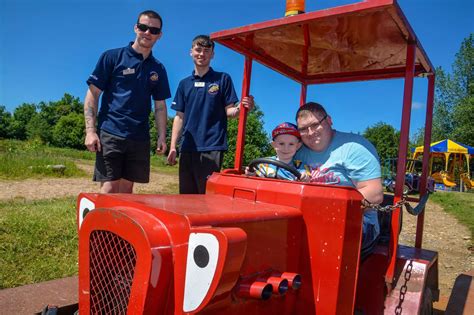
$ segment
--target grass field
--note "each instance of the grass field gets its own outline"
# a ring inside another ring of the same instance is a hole
[[[75,162],[80,159],[82,163],[88,163],[93,164],[95,159],[95,154],[84,150],[80,150],[52,147],[40,144],[38,142],[11,140],[0,140],[0,179],[19,179],[49,177],[86,177],[90,175],[77,167]],[[151,166],[153,171],[157,171],[169,174],[177,174],[178,166],[170,166],[166,164],[166,157],[153,155],[151,158]],[[65,165],[64,172],[59,172],[50,167],[53,165]]]
[[[0,289],[12,287],[54,279],[77,274],[77,242],[75,196],[70,198],[37,201],[15,200],[0,202]],[[77,167],[76,163],[94,165],[95,154],[84,150],[67,149],[51,147],[34,142],[10,140],[0,140],[0,180],[20,180],[28,178],[59,177],[90,177],[90,175]],[[178,167],[166,165],[166,158],[162,156],[151,156],[152,171],[169,174],[177,174]],[[178,189],[177,183],[170,183],[160,188],[159,193],[169,194],[177,193]],[[45,166],[60,164],[67,166],[63,175]]]
[[[11,140],[2,140],[0,143],[0,179],[18,179],[48,177],[77,177],[88,176],[85,172],[77,167],[72,159],[84,159],[88,160],[93,156],[88,152],[83,152],[78,150],[55,148],[42,145],[35,142],[27,142]],[[65,169],[59,172],[50,166],[55,165],[64,165]]]
[[[19,201],[0,202],[0,289],[49,280],[77,274],[77,244],[75,198],[31,202]]]
[[[430,196],[430,200],[440,205],[446,212],[450,213],[455,216],[458,220],[469,228],[471,235],[471,240],[474,233],[474,193],[443,192],[438,192]]]

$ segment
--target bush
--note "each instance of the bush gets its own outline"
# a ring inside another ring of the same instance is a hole
[[[52,135],[51,134],[51,128],[46,120],[42,118],[39,114],[35,114],[29,121],[26,126],[26,134],[28,140],[38,140],[42,143],[46,144],[51,142]]]
[[[256,105],[254,110],[249,113],[247,118],[245,147],[243,159],[243,165],[247,165],[252,159],[274,155],[273,149],[270,144],[270,140],[264,129],[263,120],[264,115],[257,105]],[[230,119],[228,122],[228,150],[224,156],[223,167],[225,169],[234,167],[234,163],[238,128],[238,119]]]
[[[6,109],[4,106],[0,106],[0,139],[3,138],[9,138],[11,119],[11,115]]]
[[[66,147],[78,149],[84,149],[84,118],[82,114],[76,113],[72,113],[61,117],[56,125],[54,126],[52,140],[53,145],[60,147]]]
[[[23,140],[27,139],[27,135],[26,128],[27,125],[31,119],[33,117],[37,114],[36,109],[36,105],[24,103],[15,109],[13,113],[13,117],[10,126],[10,135],[13,139]]]

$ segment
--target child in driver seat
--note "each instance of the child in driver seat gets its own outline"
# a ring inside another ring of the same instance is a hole
[[[275,127],[272,132],[272,140],[271,144],[277,155],[269,158],[280,161],[297,170],[301,174],[300,181],[309,182],[310,177],[307,168],[299,161],[293,158],[296,152],[301,146],[301,137],[296,125],[288,122],[284,122]],[[250,172],[247,166],[245,171],[246,175],[291,180],[299,180],[296,176],[289,171],[269,163],[259,163],[256,167],[254,172]]]

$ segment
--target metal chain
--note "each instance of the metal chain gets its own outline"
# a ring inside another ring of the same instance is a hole
[[[406,200],[406,196],[404,195],[401,200],[397,201],[394,205],[390,205],[382,206],[379,204],[375,204],[371,203],[366,199],[363,200],[363,203],[365,200],[365,204],[362,204],[362,209],[371,208],[381,212],[385,212],[388,213],[393,211],[398,208],[402,207],[404,205],[410,203]]]
[[[400,287],[400,291],[399,302],[396,308],[395,309],[395,314],[398,314],[396,315],[402,314],[402,305],[404,301],[407,290],[408,289],[407,284],[410,279],[412,274],[413,264],[413,260],[410,260],[408,265],[405,271],[404,277],[405,283]]]

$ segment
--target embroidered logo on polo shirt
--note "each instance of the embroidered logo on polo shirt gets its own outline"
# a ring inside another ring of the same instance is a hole
[[[219,85],[216,83],[211,83],[210,85],[209,83],[208,93],[210,94],[214,94],[218,93],[219,89]]]
[[[150,73],[150,80],[153,81],[158,81],[159,77],[157,73],[158,72],[153,71],[151,72]]]

